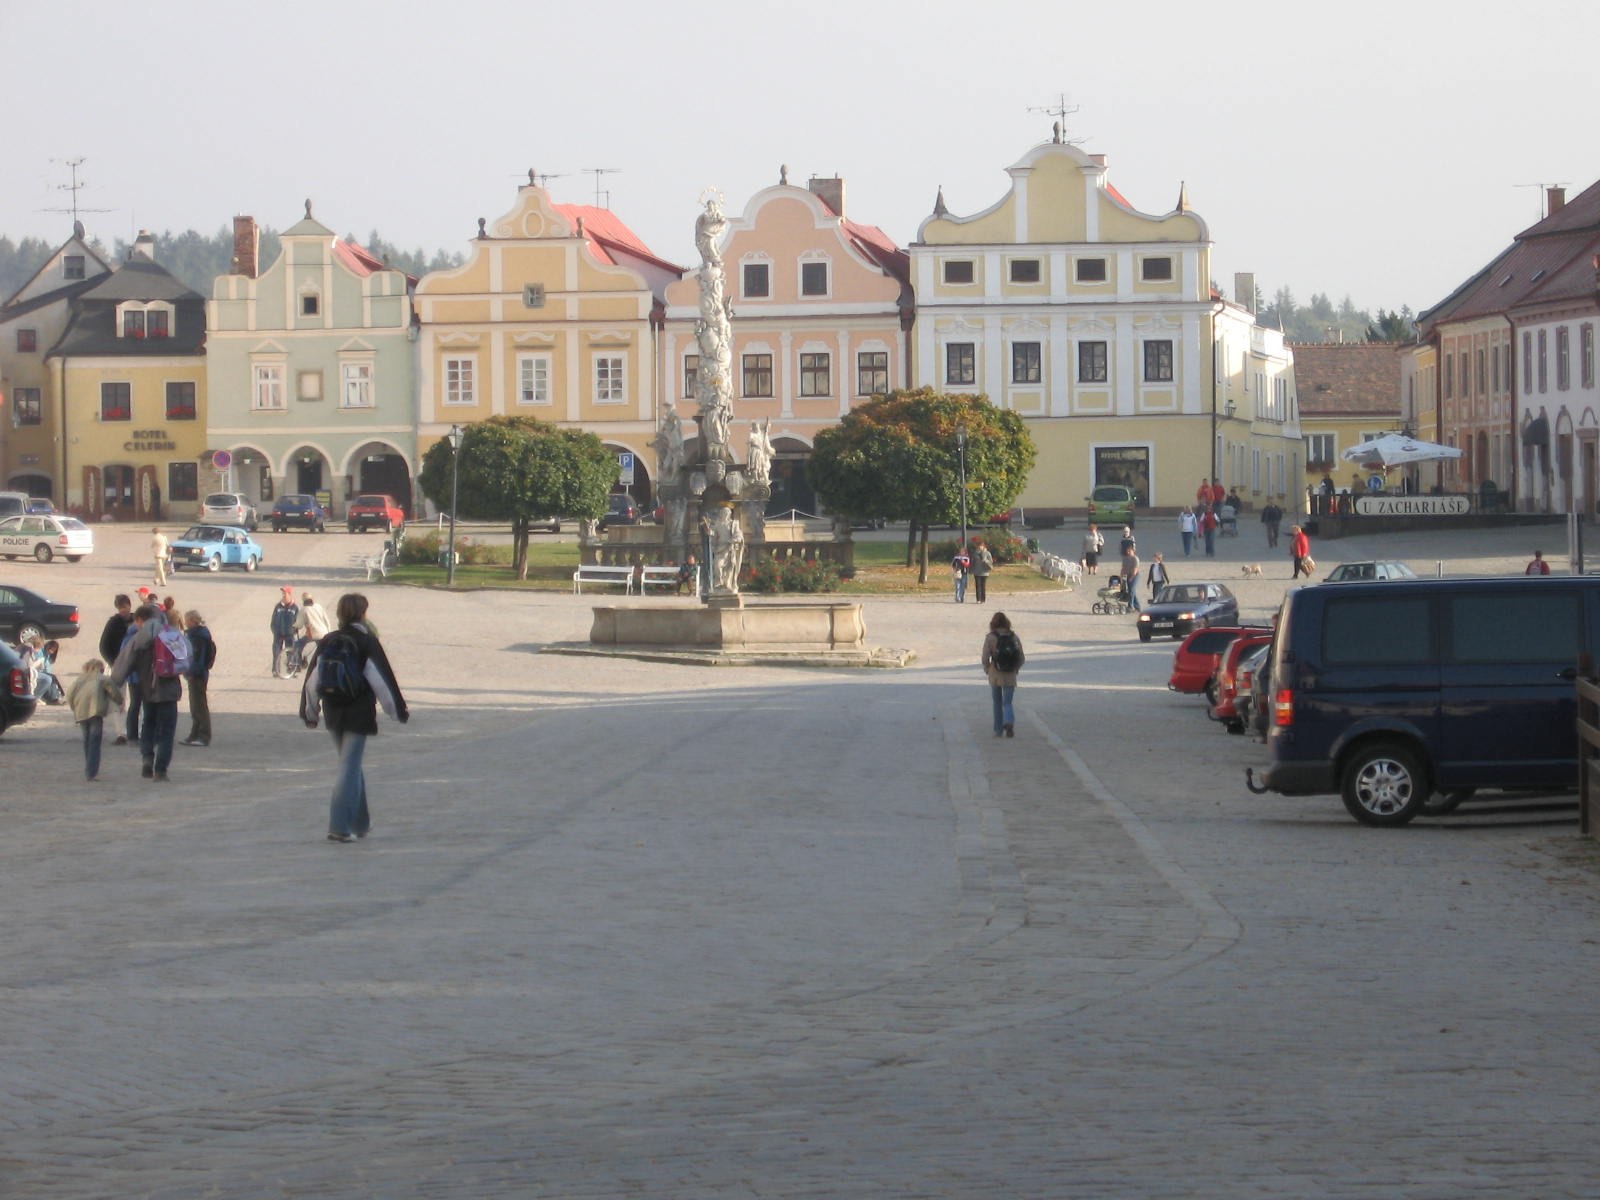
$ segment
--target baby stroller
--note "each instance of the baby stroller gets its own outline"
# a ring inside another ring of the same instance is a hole
[[[1097,590],[1097,599],[1091,606],[1091,612],[1096,615],[1124,615],[1131,611],[1130,599],[1123,577],[1114,575],[1107,578],[1107,585]]]

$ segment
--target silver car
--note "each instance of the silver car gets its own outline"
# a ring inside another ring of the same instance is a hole
[[[259,520],[255,507],[247,497],[239,493],[213,493],[206,496],[198,518],[201,523],[237,527],[241,527],[252,532],[258,528]]]

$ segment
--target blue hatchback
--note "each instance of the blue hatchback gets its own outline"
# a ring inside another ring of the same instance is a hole
[[[217,572],[224,566],[238,566],[247,571],[255,571],[265,556],[262,548],[243,528],[211,525],[197,525],[189,528],[182,537],[171,543],[170,552],[174,571],[186,567]]]

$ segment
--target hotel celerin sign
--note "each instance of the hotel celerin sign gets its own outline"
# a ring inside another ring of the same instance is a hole
[[[1458,495],[1443,496],[1362,496],[1355,501],[1357,514],[1377,516],[1397,515],[1406,516],[1451,516],[1468,514],[1470,507],[1469,497]]]

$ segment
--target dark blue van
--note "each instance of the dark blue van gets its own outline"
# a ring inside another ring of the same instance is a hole
[[[1446,813],[1477,788],[1575,788],[1578,765],[1575,682],[1579,657],[1600,644],[1600,578],[1555,576],[1401,581],[1313,586],[1290,592],[1283,603],[1272,663],[1267,790],[1289,795],[1340,793],[1351,816],[1368,825],[1401,825],[1423,814]]]

